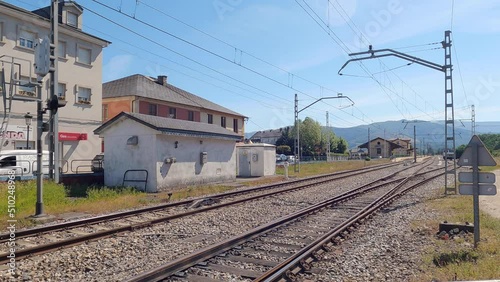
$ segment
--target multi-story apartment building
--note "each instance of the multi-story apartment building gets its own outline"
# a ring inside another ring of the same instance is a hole
[[[245,116],[167,83],[167,76],[161,75],[155,78],[137,74],[108,82],[103,84],[103,123],[122,112],[129,112],[192,121],[219,125],[240,135],[243,140],[244,132],[244,124]]]
[[[110,42],[87,33],[82,30],[83,18],[83,8],[74,2],[61,0],[59,4],[59,16],[57,53],[58,61],[58,98],[67,102],[65,107],[59,109],[59,134],[58,138],[61,172],[76,172],[77,167],[82,165],[101,151],[101,142],[98,136],[93,135],[93,130],[102,124],[102,72],[103,50]],[[37,81],[33,70],[34,56],[34,46],[38,39],[50,35],[50,7],[29,11],[7,3],[0,1],[0,57],[2,61],[14,60],[19,63],[20,68],[16,65],[11,75],[10,65],[4,62],[2,65],[4,78],[7,84],[15,79],[22,80],[21,84]],[[2,150],[35,148],[36,132],[36,102],[13,101],[11,111],[11,117],[6,134],[7,144],[3,144]],[[50,74],[43,79],[42,96],[44,102],[49,96]],[[33,126],[29,127],[29,133],[30,141],[26,139],[28,132],[24,116],[29,112],[33,117]],[[47,150],[48,139],[45,133],[43,139],[43,149]],[[18,86],[13,91],[21,95],[25,88]],[[3,102],[0,100],[2,116],[5,112]],[[49,119],[47,113],[43,120]]]

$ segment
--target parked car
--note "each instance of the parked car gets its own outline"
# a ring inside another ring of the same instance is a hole
[[[37,150],[5,150],[0,153],[0,175],[8,175],[12,170],[16,176],[32,176],[36,175],[37,167]],[[49,151],[42,151],[42,172],[47,175],[49,171],[48,165],[49,159]]]
[[[285,161],[287,160],[287,156],[283,154],[276,154],[276,162],[280,162]]]

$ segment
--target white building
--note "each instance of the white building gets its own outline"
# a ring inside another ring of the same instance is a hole
[[[237,154],[238,176],[244,177],[248,177],[265,176],[274,175],[276,170],[276,146],[268,144],[257,143],[259,144],[237,144]]]
[[[67,102],[65,107],[59,109],[59,153],[61,157],[60,164],[63,173],[75,172],[77,167],[84,165],[89,169],[90,160],[97,154],[101,152],[101,139],[93,134],[93,130],[101,124],[102,116],[102,50],[111,43],[82,31],[83,13],[82,7],[72,1],[60,1],[59,10],[58,74],[59,79],[58,88],[58,98]],[[29,11],[4,2],[0,0],[0,60],[4,63],[0,67],[3,72],[3,77],[7,83],[12,82],[11,71],[11,65],[4,62],[14,59],[20,67],[14,67],[14,79],[21,80],[21,84],[37,81],[33,71],[34,56],[34,44],[38,39],[50,35],[50,7]],[[7,144],[3,144],[2,150],[35,148],[36,132],[36,102],[13,101],[10,120],[6,135]],[[42,100],[46,100],[49,94],[49,74],[43,80]],[[33,121],[29,131],[29,140],[27,141],[28,134],[24,116],[29,112],[33,117]],[[30,94],[23,91],[22,87],[16,86],[14,93],[21,95]],[[5,113],[3,99],[0,100],[1,119]],[[47,150],[48,139],[45,133],[43,139],[43,149]],[[9,84],[1,87],[8,93]],[[44,116],[44,121],[48,120],[48,112]]]
[[[98,128],[94,132],[104,139],[105,152],[104,163],[104,181],[106,186],[134,186],[144,191],[151,192],[174,189],[175,187],[223,181],[236,180],[236,142],[242,138],[239,134],[217,125],[135,113],[122,112],[108,121]]]

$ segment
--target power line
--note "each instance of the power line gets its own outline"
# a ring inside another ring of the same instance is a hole
[[[278,98],[279,99],[283,99],[280,97],[267,91],[261,89],[255,86],[250,84],[223,73],[207,65],[201,63],[168,47],[163,44],[157,42],[137,32],[136,32],[129,28],[98,13],[87,7],[84,7],[85,9],[99,17],[111,22],[116,25],[142,38],[169,51],[190,61],[206,68],[221,75],[226,77],[252,88],[267,94]]]
[[[336,0],[336,2],[345,15],[346,17],[332,4],[328,0],[328,4],[334,7],[342,18],[347,22],[351,30],[357,35],[357,31],[348,23],[352,22],[353,24],[359,32],[361,38],[365,38],[366,44],[365,43],[366,48],[370,42],[368,38],[364,34],[362,30],[356,25],[352,19],[347,13],[341,4]],[[427,46],[441,44],[440,42],[431,42],[433,43],[421,44],[416,45],[394,48],[391,49],[402,49],[418,47],[423,46]],[[419,94],[409,85],[400,77],[392,70],[390,71],[409,88],[414,94],[419,96],[422,100],[426,100]],[[440,48],[431,48],[429,49],[425,49],[410,51],[405,52],[407,53],[413,53],[431,50],[442,49]],[[378,59],[385,67],[385,63]],[[395,93],[398,97],[397,93]]]
[[[181,38],[138,19],[129,15],[123,13],[105,4],[98,2],[100,1],[92,0],[95,2],[103,6],[121,14],[132,19],[150,27],[173,37],[182,41],[190,45],[200,49],[224,60],[231,63],[235,64],[236,63],[216,53]],[[86,9],[102,18],[103,18],[133,33],[168,50],[187,59],[203,66],[209,69],[232,79],[234,78],[198,62],[169,48],[133,31],[130,29],[88,8]],[[292,86],[283,83],[277,80],[256,71],[240,64],[236,64],[243,68],[268,79],[278,84],[296,91],[307,96],[313,98],[317,98],[297,89]],[[236,80],[239,82],[256,89],[279,98],[281,99],[281,97],[272,94],[263,90],[257,88],[241,81],[242,80]],[[330,104],[322,102],[330,106]],[[334,90],[328,89],[332,92]],[[326,87],[322,87],[326,89]]]

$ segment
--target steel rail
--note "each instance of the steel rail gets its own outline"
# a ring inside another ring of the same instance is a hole
[[[386,206],[410,190],[445,174],[440,173],[410,186],[397,193],[394,193],[416,175],[409,177],[392,189],[380,197],[363,209],[330,231],[307,246],[297,252],[293,255],[266,272],[259,277],[253,280],[254,282],[289,281],[294,281],[295,277],[298,273],[311,268],[311,263],[318,260],[321,255],[326,252],[330,246],[337,243],[339,236],[343,238],[345,232],[349,232],[356,224],[359,224],[366,218],[385,206]]]
[[[126,281],[128,282],[151,281],[159,281],[187,268],[191,267],[220,253],[228,250],[251,239],[255,238],[274,229],[318,210],[337,203],[345,201],[356,196],[360,193],[364,193],[398,181],[405,181],[408,177],[402,178],[373,186],[370,186],[379,181],[379,180],[361,186],[346,192],[300,210],[288,215],[275,220],[251,230],[247,231],[242,234],[204,248],[189,255],[177,259],[173,261],[140,274]],[[425,172],[412,175],[419,176],[435,171],[435,170]],[[436,170],[442,170],[440,168]]]
[[[243,199],[236,200],[231,202],[218,204],[207,207],[176,214],[143,221],[139,223],[135,223],[125,226],[118,227],[92,233],[45,244],[18,250],[16,250],[16,259],[20,259],[34,255],[37,255],[49,252],[55,250],[69,247],[81,244],[85,242],[108,237],[120,233],[130,231],[179,218],[189,216],[195,214],[238,204],[245,202],[254,200],[279,194],[286,193],[306,188],[306,187],[318,185],[332,181],[332,179],[327,179],[317,182],[304,184],[300,186],[290,188],[285,190],[273,191],[267,193],[254,196]],[[374,183],[392,177],[402,171],[398,171],[385,176],[373,182]],[[9,260],[7,257],[8,253],[0,254],[0,263],[5,263]],[[365,185],[371,185],[371,183]]]
[[[204,196],[186,200],[143,208],[127,211],[119,212],[83,219],[46,226],[16,231],[16,238],[19,239],[35,235],[89,225],[90,224],[95,224],[112,220],[123,219],[127,217],[134,216],[143,213],[158,211],[169,208],[192,204],[196,201],[207,198],[207,196]],[[365,173],[398,165],[400,164],[398,163],[386,165],[386,164],[368,167],[356,170],[344,171],[305,178],[284,183],[273,184],[256,187],[235,191],[231,191],[214,195],[209,197],[213,199],[218,199],[248,193],[257,192],[263,190],[278,188],[286,185],[295,184],[312,180],[330,177],[340,176],[351,173],[353,174],[346,176],[347,177]],[[0,234],[0,244],[9,241],[10,233]],[[342,177],[336,178],[341,179]]]

